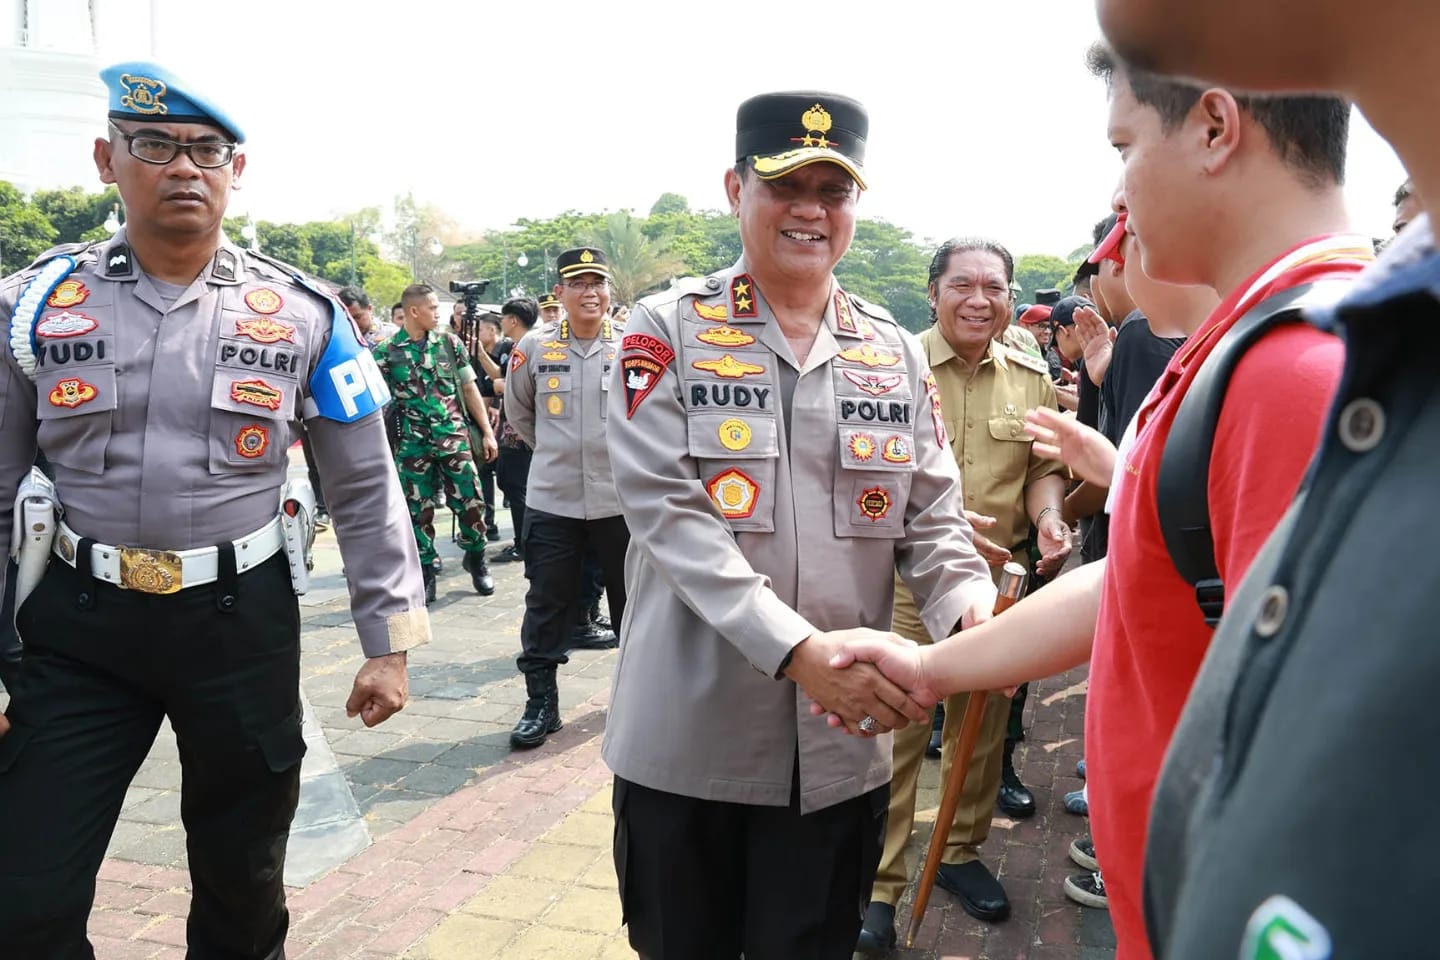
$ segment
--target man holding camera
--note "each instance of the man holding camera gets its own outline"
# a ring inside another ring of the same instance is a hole
[[[458,511],[460,544],[465,553],[464,565],[477,592],[486,597],[494,593],[494,584],[485,561],[485,524],[477,468],[472,456],[468,428],[461,407],[462,401],[481,430],[483,458],[490,462],[498,453],[486,405],[476,385],[477,378],[462,340],[448,329],[439,329],[440,306],[433,287],[416,283],[403,291],[404,326],[392,337],[373,351],[399,412],[399,444],[395,452],[397,468],[409,510],[424,577],[426,604],[435,601],[434,501],[443,495]]]

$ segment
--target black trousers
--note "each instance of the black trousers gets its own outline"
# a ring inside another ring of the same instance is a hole
[[[3,597],[0,597],[0,685],[8,691],[14,686],[19,667],[22,650],[22,645],[14,624],[14,605],[18,565],[12,560],[6,563],[7,570]]]
[[[600,599],[605,585],[604,569],[600,564],[598,555],[593,547],[587,547],[584,553],[582,565],[580,607],[581,605],[581,621],[586,611]]]
[[[303,743],[299,694],[299,614],[283,553],[241,577],[234,576],[233,547],[221,581],[164,596],[125,591],[54,560],[18,616],[25,652],[7,715],[13,727],[0,743],[0,954],[9,960],[90,960],[95,956],[85,934],[97,873],[120,812],[127,786],[149,751],[162,719],[168,716],[177,738],[183,779],[181,806],[193,891],[187,931],[190,960],[282,959],[288,920],[282,881],[287,837],[298,799]]]
[[[568,662],[565,652],[569,636],[581,610],[583,555],[587,546],[593,548],[603,571],[611,622],[618,635],[625,605],[624,558],[630,537],[623,516],[587,520],[560,516],[533,509],[526,510],[524,545],[525,574],[529,582],[521,631],[522,651],[516,663],[523,674],[546,671]]]
[[[645,960],[738,960],[743,953],[744,960],[851,960],[882,851],[890,790],[888,784],[863,795],[807,815],[799,815],[798,776],[789,807],[758,806],[696,799],[655,790],[615,777],[613,791],[615,822],[614,856],[630,946]]]
[[[523,553],[523,534],[526,511],[526,497],[529,471],[533,455],[530,447],[516,446],[505,446],[500,448],[495,475],[497,485],[508,500],[515,537],[515,546]]]
[[[484,519],[488,529],[494,528],[495,512],[496,462],[485,462],[482,455],[476,462],[484,508]]]

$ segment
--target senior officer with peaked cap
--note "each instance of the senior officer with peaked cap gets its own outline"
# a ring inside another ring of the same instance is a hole
[[[118,185],[129,223],[107,242],[54,248],[0,286],[0,492],[0,546],[9,546],[16,485],[41,450],[52,466],[64,517],[47,570],[17,613],[25,650],[0,748],[0,953],[15,959],[93,956],[85,933],[96,877],[129,783],[167,715],[176,732],[183,778],[181,802],[193,892],[187,932],[190,958],[280,958],[289,922],[282,883],[286,841],[298,798],[302,742],[299,688],[298,554],[286,550],[277,516],[296,419],[304,420],[327,488],[351,588],[352,613],[365,657],[346,708],[372,727],[405,705],[407,649],[429,638],[419,565],[381,421],[384,388],[348,314],[297,271],[231,244],[220,228],[228,197],[244,169],[243,132],[230,116],[182,80],[154,63],[125,63],[101,72],[109,95],[108,134],[93,147],[100,180]]]
[[[831,94],[804,92],[757,95],[738,108],[736,166],[724,176],[731,209],[739,219],[744,255],[733,267],[641,301],[631,315],[611,391],[625,406],[610,421],[609,443],[617,490],[633,539],[627,562],[630,607],[622,633],[603,755],[615,773],[615,858],[631,945],[645,958],[849,958],[881,849],[891,773],[890,736],[839,737],[808,710],[809,698],[840,701],[853,729],[874,734],[928,715],[873,672],[833,671],[827,661],[843,637],[889,628],[896,567],[915,593],[921,618],[937,641],[954,626],[987,618],[996,596],[986,565],[974,551],[933,377],[916,342],[883,310],[841,290],[831,272],[853,237],[868,120],[859,102]]]

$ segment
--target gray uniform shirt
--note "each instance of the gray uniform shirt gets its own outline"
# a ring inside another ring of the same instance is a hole
[[[611,370],[621,327],[606,318],[598,336],[587,344],[573,338],[567,321],[536,326],[514,347],[506,380],[505,415],[511,426],[534,450],[526,497],[527,507],[569,518],[598,519],[621,514],[606,441]]]
[[[207,547],[251,533],[276,516],[296,425],[309,395],[310,376],[331,338],[332,304],[294,282],[285,271],[226,242],[193,283],[171,301],[139,267],[122,231],[102,245],[70,251],[78,265],[39,313],[33,340],[37,361],[33,384],[8,347],[15,304],[39,269],[33,266],[0,282],[0,546],[8,551],[16,486],[40,449],[52,465],[67,522],[79,535],[104,543],[173,550]],[[353,618],[367,657],[409,649],[429,637],[418,558],[379,413],[346,424],[316,416],[306,418],[351,586]]]
[[[889,782],[892,738],[845,737],[809,713],[809,701],[793,681],[775,678],[791,649],[816,631],[855,627],[890,628],[895,569],[916,594],[922,620],[935,640],[946,637],[973,603],[992,603],[995,591],[961,511],[960,476],[946,440],[939,400],[921,349],[884,311],[835,289],[809,357],[800,365],[742,263],[704,280],[688,280],[639,304],[630,316],[611,390],[617,404],[608,435],[617,488],[632,537],[626,563],[627,603],[603,755],[616,775],[655,789],[705,799],[766,805],[787,805],[798,751],[802,814],[833,805]],[[783,369],[794,378],[793,397],[782,397]]]

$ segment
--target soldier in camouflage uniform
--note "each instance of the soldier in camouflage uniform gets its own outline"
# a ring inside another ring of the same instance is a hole
[[[443,495],[459,518],[459,542],[466,555],[464,565],[477,592],[488,597],[495,589],[484,558],[486,527],[477,468],[472,455],[467,425],[459,404],[463,402],[481,427],[484,460],[495,460],[497,449],[487,410],[476,383],[478,379],[462,341],[447,327],[439,327],[439,302],[433,288],[418,283],[404,290],[404,324],[401,330],[372,352],[398,406],[399,444],[395,452],[398,473],[410,513],[425,582],[427,603],[435,599],[434,503]]]

